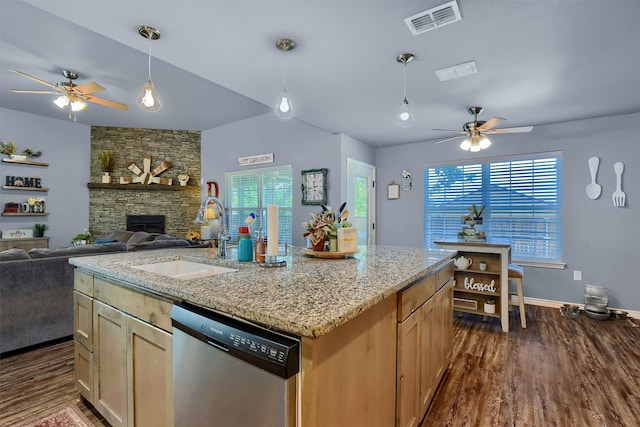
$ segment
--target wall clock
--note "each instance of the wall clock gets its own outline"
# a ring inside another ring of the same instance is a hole
[[[326,179],[327,175],[327,169],[315,169],[311,170],[302,170],[302,204],[309,205],[321,205],[327,203],[327,183]]]

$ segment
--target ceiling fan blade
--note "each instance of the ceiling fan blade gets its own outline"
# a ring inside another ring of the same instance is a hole
[[[27,78],[44,85],[55,89],[56,85],[37,78],[23,72],[15,70],[9,70],[9,71]]]
[[[81,85],[73,86],[73,91],[81,93],[82,95],[86,95],[97,92],[103,91],[106,89],[103,87],[95,82],[90,82]]]
[[[432,129],[432,131],[440,131],[451,132],[455,132],[463,134],[466,134],[466,132],[458,130],[447,129],[435,128],[436,129]]]
[[[503,128],[502,128],[483,131],[483,133],[488,134],[512,133],[521,133],[530,132],[533,128],[533,126],[527,126],[523,127]]]
[[[463,138],[467,135],[466,134],[458,136],[452,137],[451,137],[439,140],[432,142],[435,144],[437,144],[445,142],[456,139]]]
[[[478,127],[479,130],[484,131],[492,128],[496,126],[505,119],[496,117],[493,117]]]
[[[105,99],[87,95],[86,95],[82,97],[88,101],[109,107],[118,109],[123,110],[128,110],[128,105]]]
[[[18,93],[38,94],[59,94],[60,92],[49,91],[41,90],[24,90],[10,89],[11,92]]]

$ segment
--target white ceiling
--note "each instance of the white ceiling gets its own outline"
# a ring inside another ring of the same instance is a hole
[[[284,54],[274,46],[277,38],[292,38],[297,47],[286,54],[287,86],[294,101],[296,118],[326,131],[345,134],[375,147],[443,138],[451,135],[432,128],[458,129],[471,118],[466,109],[474,104],[485,107],[481,120],[495,116],[507,118],[500,127],[550,124],[640,111],[640,24],[640,0],[457,0],[463,20],[413,37],[403,19],[443,3],[447,0],[287,0],[277,1],[255,0],[103,0],[2,0],[0,7],[0,107],[68,120],[68,113],[53,106],[50,95],[14,94],[8,89],[47,89],[42,85],[7,71],[14,68],[51,83],[65,81],[60,72],[65,68],[79,73],[78,85],[93,80],[107,89],[98,96],[130,105],[125,112],[90,103],[89,110],[78,114],[77,121],[86,125],[204,130],[269,112],[282,87]],[[162,33],[160,40],[152,42],[152,77],[164,106],[158,113],[144,113],[134,103],[147,76],[147,41],[136,33],[139,25],[153,26]],[[416,122],[410,129],[397,126],[393,118],[402,100],[402,67],[395,58],[406,51],[415,54],[416,60],[407,65],[407,97],[415,112]],[[436,78],[435,70],[474,60],[479,74],[442,82]],[[513,134],[502,134],[494,139],[518,138]]]

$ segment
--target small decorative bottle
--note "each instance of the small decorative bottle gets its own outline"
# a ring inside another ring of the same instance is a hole
[[[262,235],[262,230],[258,228],[258,232],[256,240],[255,247],[254,252],[255,250],[254,258],[257,263],[265,263],[266,243]]]
[[[238,261],[243,262],[249,262],[253,260],[253,242],[249,234],[240,234],[238,242]]]

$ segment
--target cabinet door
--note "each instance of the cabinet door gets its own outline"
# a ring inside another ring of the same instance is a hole
[[[128,337],[127,359],[128,375],[128,415],[129,425],[137,427],[152,427],[173,426],[173,382],[172,335],[160,329],[129,316],[127,321]]]
[[[94,405],[113,427],[127,426],[127,383],[126,378],[127,316],[118,310],[96,300],[94,304],[93,334],[94,338]]]
[[[94,395],[94,374],[93,353],[76,341],[74,341],[74,355],[75,377],[74,379],[76,388],[84,398],[93,404],[94,400],[93,393]]]
[[[433,353],[438,349],[436,340],[438,335],[436,331],[437,321],[435,317],[434,302],[433,297],[420,308],[420,349],[419,353],[420,361],[420,412],[419,420],[423,419],[426,413],[438,383],[436,380],[436,358]]]
[[[417,426],[420,420],[419,416],[420,408],[419,402],[420,394],[419,382],[420,380],[420,360],[419,356],[420,346],[420,311],[418,310],[409,316],[402,322],[398,324],[397,371],[397,385],[396,426],[401,427],[413,427]]]
[[[445,367],[444,362],[445,342],[444,344],[445,336],[445,316],[447,311],[444,306],[445,302],[445,286],[436,293],[434,297],[434,320],[433,324],[434,328],[434,345],[432,351],[434,367],[434,381],[438,383],[444,372]]]
[[[452,356],[453,344],[453,290],[455,286],[455,281],[451,280],[445,287],[444,300],[444,337],[444,369],[446,370],[450,362]]]
[[[74,340],[86,348],[89,352],[93,352],[93,332],[92,328],[93,318],[93,299],[79,292],[74,290],[73,293],[74,315],[73,319],[74,325]]]

